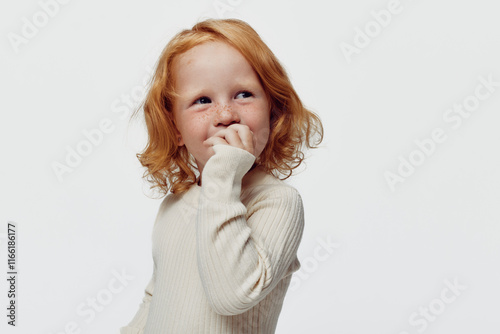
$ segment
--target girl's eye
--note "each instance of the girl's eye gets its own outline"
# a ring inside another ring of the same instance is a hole
[[[239,92],[237,95],[237,97],[242,96],[240,97],[247,98],[253,96],[251,95],[253,94],[247,91],[241,91],[243,92]]]
[[[211,103],[211,102],[210,98],[203,96],[205,97],[201,97],[193,102],[195,103],[193,104],[202,104]]]

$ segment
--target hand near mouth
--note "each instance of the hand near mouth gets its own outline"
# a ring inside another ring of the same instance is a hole
[[[254,134],[247,125],[239,124],[232,124],[224,129],[220,130],[203,142],[204,145],[209,146],[213,146],[219,144],[232,146],[243,149],[255,156],[255,138]]]

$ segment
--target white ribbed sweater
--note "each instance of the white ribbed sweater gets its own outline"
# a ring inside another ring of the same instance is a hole
[[[255,160],[253,155],[242,149],[226,145],[214,145],[215,155],[208,160],[203,170],[201,186],[194,185],[181,195],[168,194],[161,203],[153,228],[152,238],[154,267],[152,277],[145,289],[145,294],[136,314],[127,326],[120,328],[120,334],[152,334],[243,333],[274,334],[284,298],[290,283],[292,274],[300,268],[297,252],[304,230],[304,217],[302,200],[297,190],[257,167],[250,170]]]

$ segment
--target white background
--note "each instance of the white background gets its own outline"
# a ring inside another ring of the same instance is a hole
[[[203,17],[236,17],[251,23],[284,65],[303,103],[321,116],[326,132],[321,148],[308,152],[307,167],[289,180],[302,194],[306,215],[306,227],[298,255],[302,265],[286,297],[276,333],[306,333],[333,334],[498,333],[500,329],[500,227],[499,117],[500,97],[500,23],[496,1],[402,0],[387,25],[377,31],[373,14],[389,7],[389,1],[267,1],[231,0],[230,6],[216,12],[217,1],[85,1],[71,0],[43,23],[43,9],[38,1],[2,1],[0,6],[2,119],[0,123],[1,167],[1,266],[6,277],[6,232],[8,220],[18,223],[18,327],[6,326],[7,281],[0,279],[1,333],[65,333],[64,328],[74,322],[82,333],[115,333],[135,315],[152,271],[151,230],[160,201],[141,178],[143,170],[135,156],[144,146],[147,136],[142,122],[128,122],[133,108],[122,100],[143,84],[165,44],[179,30],[190,27]],[[54,162],[64,163],[69,150],[86,141],[83,131],[97,128],[103,119],[109,119],[114,127],[79,165],[58,180],[52,166]],[[460,125],[442,118],[453,105],[474,100],[475,89],[490,76],[498,85]],[[115,270],[134,277],[91,319],[87,300],[105,295]],[[411,156],[421,163],[391,189],[385,172],[399,173],[400,157],[407,160]],[[419,152],[415,140],[428,140],[435,129],[440,127],[446,137],[429,156]],[[372,29],[369,43],[347,58],[341,50],[342,42],[355,46],[356,35],[365,28]],[[39,31],[16,47],[10,40],[14,34],[22,37],[22,28],[38,17]],[[446,280],[463,286],[456,294],[447,289]],[[334,244],[329,254],[322,244]],[[419,312],[430,307],[427,319]],[[76,310],[80,307],[88,312],[83,316]]]

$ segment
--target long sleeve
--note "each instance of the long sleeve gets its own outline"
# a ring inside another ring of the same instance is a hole
[[[128,324],[127,326],[120,328],[120,334],[143,334],[147,319],[149,310],[149,306],[153,295],[156,273],[156,269],[154,269],[153,274],[150,280],[145,289],[145,293],[141,303],[138,310],[132,320]]]
[[[255,161],[255,157],[247,151],[227,145],[214,145],[215,155],[208,160],[203,170],[201,192],[196,223],[197,257],[199,273],[205,294],[215,312],[222,315],[236,315],[247,311],[263,300],[287,274],[296,257],[304,226],[303,207],[301,197],[295,188],[285,185],[272,185],[248,208],[240,201],[242,179]]]

